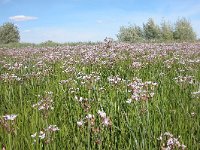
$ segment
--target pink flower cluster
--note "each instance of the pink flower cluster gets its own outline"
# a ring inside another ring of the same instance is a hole
[[[131,103],[133,101],[146,101],[153,97],[155,93],[154,94],[154,90],[157,85],[157,83],[150,81],[142,82],[142,80],[138,78],[134,78],[130,84],[128,84],[129,91],[131,94],[131,98],[126,101],[127,103]]]

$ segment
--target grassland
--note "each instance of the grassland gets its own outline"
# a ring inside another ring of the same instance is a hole
[[[181,149],[196,150],[200,149],[200,43],[196,43],[138,44],[112,43],[109,42],[93,45],[60,46],[54,47],[0,48],[0,145],[7,149],[14,150],[43,149],[47,150],[54,149],[82,150],[86,149],[127,150],[138,150]]]

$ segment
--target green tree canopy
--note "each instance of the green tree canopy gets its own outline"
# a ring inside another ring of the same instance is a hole
[[[143,28],[140,27],[135,25],[126,27],[122,26],[120,29],[118,34],[117,35],[119,41],[127,42],[131,42],[150,41],[171,41],[175,40],[180,41],[192,41],[196,40],[196,34],[193,29],[190,23],[187,19],[183,18],[182,19],[178,19],[174,25],[170,24],[169,22],[163,21],[160,26],[156,24],[152,18],[151,18],[146,21],[148,22],[143,24]]]
[[[6,23],[5,23],[1,26],[0,27],[0,44],[4,44],[13,43],[19,42],[20,38],[19,31],[17,27],[18,26],[16,26],[12,23],[8,23],[10,22]]]
[[[159,26],[155,24],[154,20],[151,18],[149,18],[148,22],[145,24],[143,26],[144,31],[145,39],[150,40],[160,39],[161,35],[161,32]]]
[[[192,41],[196,40],[196,36],[195,32],[194,32],[190,22],[185,18],[180,18],[182,19],[178,19],[175,24],[174,39],[182,41]]]
[[[136,42],[145,40],[142,38],[144,38],[142,29],[138,26],[134,25],[135,26],[123,27],[125,26],[120,27],[120,30],[118,35],[117,36],[119,40],[119,41],[130,42]]]
[[[173,27],[169,22],[163,21],[161,24],[161,36],[162,40],[167,41],[172,41],[173,39]]]

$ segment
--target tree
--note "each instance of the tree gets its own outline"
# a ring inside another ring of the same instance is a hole
[[[20,38],[19,31],[17,27],[18,26],[16,26],[12,23],[11,23],[7,22],[9,23],[4,23],[0,28],[0,44],[4,44],[13,43],[19,42]]]
[[[117,35],[119,41],[126,42],[138,42],[149,41],[153,42],[166,41],[171,41],[175,40],[180,41],[192,41],[196,40],[196,33],[194,32],[192,27],[189,21],[184,18],[180,19],[177,20],[175,24],[176,25],[171,25],[169,22],[163,21],[160,26],[156,25],[153,19],[151,18],[149,18],[147,23],[143,24],[143,28],[139,26],[133,25],[135,26],[123,27],[125,26],[120,27],[119,33]]]
[[[185,18],[181,18],[183,19],[178,19],[175,24],[174,38],[175,40],[186,41],[192,41],[196,40],[196,34],[193,29],[190,22]]]
[[[117,36],[119,40],[119,41],[126,42],[137,42],[145,40],[143,38],[143,33],[142,29],[138,26],[134,25],[135,26],[123,27],[125,26],[120,27],[120,30],[118,35]]]
[[[171,24],[169,22],[163,21],[161,24],[161,36],[162,40],[167,41],[172,41],[173,39],[173,28]]]
[[[144,33],[142,28],[138,26],[135,25],[134,27],[135,31],[137,34],[139,38],[139,40],[144,40]]]
[[[143,24],[144,33],[146,41],[147,40],[157,40],[161,38],[161,32],[159,26],[155,24],[153,19],[151,18],[149,18],[148,22],[145,24]]]

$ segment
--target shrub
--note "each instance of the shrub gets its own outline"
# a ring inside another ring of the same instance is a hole
[[[123,27],[125,26],[120,27],[120,30],[118,35],[117,36],[119,40],[119,41],[126,42],[135,42],[142,41],[144,40],[144,36],[143,31],[139,26],[133,25],[135,26]]]
[[[51,46],[49,47],[54,46],[59,46],[60,44],[56,42],[50,40],[43,42],[38,45],[45,46]]]

